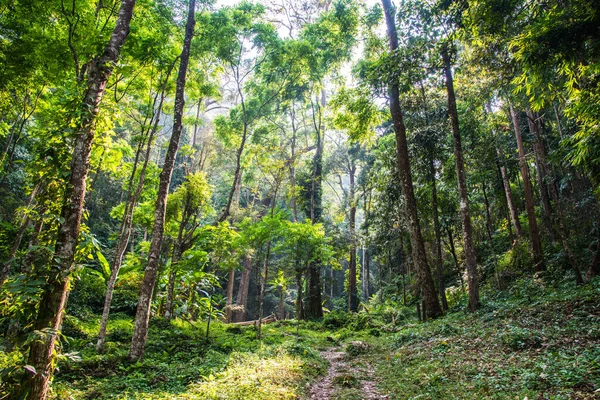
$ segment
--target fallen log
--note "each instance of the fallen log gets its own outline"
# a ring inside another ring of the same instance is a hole
[[[241,322],[231,323],[231,325],[243,326],[256,325],[258,324],[259,320],[250,320],[252,321],[247,321]],[[278,321],[277,320],[276,316],[272,313],[271,315],[262,319],[262,324],[266,324],[274,322]]]

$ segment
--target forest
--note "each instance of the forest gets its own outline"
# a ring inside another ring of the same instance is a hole
[[[96,399],[591,399],[600,397],[600,10],[595,0],[165,0],[0,0],[0,399]]]

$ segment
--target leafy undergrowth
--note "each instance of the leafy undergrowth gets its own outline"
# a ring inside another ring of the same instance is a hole
[[[127,353],[132,331],[131,320],[117,317],[109,325],[109,335],[105,354],[98,355],[94,348],[95,321],[85,324],[73,318],[66,323],[65,335],[70,337],[66,342],[64,351],[79,353],[80,361],[62,360],[53,388],[55,398],[63,399],[293,399],[302,396],[308,382],[326,370],[326,363],[315,349],[328,347],[327,333],[312,328],[313,323],[301,323],[299,330],[295,324],[285,322],[264,326],[262,343],[256,339],[255,327],[232,327],[212,322],[210,341],[205,338],[205,326],[196,327],[181,321],[170,322],[159,319],[153,321],[144,360],[136,363],[127,362]]]
[[[94,348],[98,321],[96,316],[81,318],[67,317],[63,331],[62,352],[79,356],[61,358],[53,387],[53,396],[58,399],[296,399],[305,397],[312,383],[327,372],[328,363],[319,352],[334,348],[345,350],[343,366],[332,380],[335,389],[331,398],[339,400],[365,399],[366,390],[393,399],[416,398],[434,399],[497,398],[591,399],[600,397],[600,278],[582,288],[566,284],[553,286],[541,280],[528,279],[519,282],[506,291],[483,297],[483,307],[475,315],[465,312],[464,298],[452,301],[453,307],[446,316],[425,324],[416,322],[413,310],[386,305],[366,306],[357,315],[337,312],[326,315],[322,322],[284,321],[264,326],[263,341],[257,341],[255,327],[235,327],[217,323],[212,324],[210,341],[205,339],[205,325],[198,323],[194,326],[179,320],[170,322],[157,318],[152,321],[144,361],[130,364],[127,355],[133,327],[130,316],[115,314],[110,322],[105,354],[99,355]],[[22,363],[18,352],[0,355],[0,368]]]
[[[484,298],[484,307],[474,315],[461,312],[450,313],[444,317],[426,324],[407,324],[398,332],[376,340],[378,351],[367,356],[376,361],[380,391],[395,399],[414,398],[441,399],[464,398],[498,398],[591,399],[600,397],[600,280],[581,288],[569,286],[549,287],[540,280],[526,280],[515,285],[512,290],[494,298]]]

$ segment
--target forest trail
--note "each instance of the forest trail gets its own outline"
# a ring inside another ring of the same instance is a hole
[[[376,384],[373,374],[374,372],[370,364],[366,364],[359,367],[351,363],[346,360],[346,352],[342,351],[339,347],[334,347],[321,352],[321,356],[329,361],[329,367],[326,376],[315,382],[310,391],[307,398],[313,400],[322,400],[335,399],[339,391],[350,390],[361,399],[366,400],[381,400],[390,398],[377,393]]]

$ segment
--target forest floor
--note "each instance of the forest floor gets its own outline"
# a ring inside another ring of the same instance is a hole
[[[429,323],[417,323],[412,308],[398,308],[390,304],[379,308],[369,307],[356,314],[333,312],[319,322],[282,321],[264,326],[263,341],[257,341],[255,327],[230,326],[218,323],[211,326],[210,338],[206,342],[204,325],[192,326],[184,321],[153,319],[144,361],[132,364],[126,360],[132,328],[132,317],[116,313],[110,321],[106,354],[97,355],[94,348],[98,317],[66,317],[62,352],[70,355],[61,358],[52,390],[56,399],[290,399],[349,400],[368,399],[505,399],[600,399],[600,279],[580,288],[569,284],[554,286],[535,280],[525,280],[494,297],[484,296],[483,308],[475,314],[465,312],[464,298],[451,300],[451,310],[443,317]],[[7,354],[0,352],[0,368],[20,362],[18,352]]]

